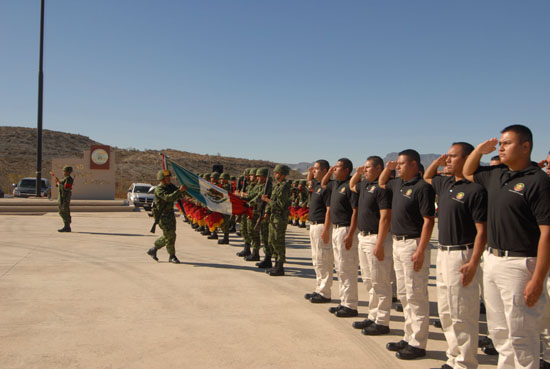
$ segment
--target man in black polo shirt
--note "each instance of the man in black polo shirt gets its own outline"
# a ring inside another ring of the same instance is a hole
[[[387,343],[386,348],[391,351],[397,351],[396,356],[400,359],[408,360],[425,356],[429,324],[429,309],[428,284],[430,260],[430,247],[429,242],[434,224],[435,202],[435,194],[433,188],[422,179],[419,173],[420,161],[420,156],[415,150],[409,149],[399,153],[398,161],[389,161],[379,179],[379,186],[392,190],[392,208],[391,231],[393,235],[393,255],[394,265],[397,281],[398,296],[402,304],[405,320],[403,341]],[[396,168],[398,177],[389,181],[390,174]]]
[[[359,197],[358,203],[359,255],[362,277],[370,294],[368,319],[360,322],[354,322],[353,327],[362,330],[363,334],[370,335],[380,335],[389,333],[389,325],[392,300],[392,287],[391,283],[393,262],[392,257],[392,238],[388,235],[391,223],[391,191],[383,189],[378,186],[378,179],[384,167],[383,160],[377,156],[370,156],[364,166],[358,167],[350,182],[351,191],[358,193]],[[361,181],[361,176],[365,174],[365,180]]]
[[[488,247],[484,257],[484,293],[486,304],[488,328],[495,347],[499,353],[498,368],[538,368],[540,351],[539,340],[540,323],[546,297],[541,297],[550,262],[550,180],[530,158],[532,147],[532,134],[528,127],[520,125],[511,125],[501,132],[500,142],[495,137],[479,144],[466,161],[464,168],[464,174],[467,179],[481,184],[488,191]],[[495,151],[498,142],[500,144],[499,153],[502,165],[490,167],[479,167],[481,156]]]
[[[462,172],[467,157],[475,148],[466,142],[453,143],[447,154],[444,154],[434,161],[426,171],[424,177],[425,181],[432,185],[438,197],[439,249],[437,255],[437,277],[438,311],[442,326],[448,344],[447,355],[448,359],[441,369],[478,368],[477,354],[479,327],[479,279],[481,274],[478,267],[485,247],[486,239],[487,195],[482,186],[465,179]],[[435,175],[439,166],[445,166],[452,177]]]
[[[352,317],[357,316],[358,292],[357,279],[358,257],[356,232],[357,220],[357,194],[351,191],[349,187],[350,175],[353,168],[352,162],[346,158],[342,158],[327,172],[322,181],[322,187],[331,192],[330,205],[330,218],[333,225],[332,238],[336,270],[340,284],[339,295],[341,302],[337,307],[333,307],[328,310],[338,317]],[[329,182],[333,174],[337,180]]]
[[[307,181],[312,190],[311,195],[309,209],[309,215],[310,227],[309,231],[312,255],[312,261],[316,275],[316,287],[313,293],[307,293],[304,297],[313,303],[326,303],[331,301],[331,290],[333,278],[333,273],[334,257],[331,238],[330,203],[330,198],[331,192],[321,186],[321,181],[328,171],[330,167],[328,161],[321,159],[315,162],[314,166],[309,168]]]

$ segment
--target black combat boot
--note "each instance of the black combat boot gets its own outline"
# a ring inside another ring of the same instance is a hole
[[[294,220],[293,225],[295,226],[299,226],[299,221],[298,220]]]
[[[250,249],[250,244],[246,243],[245,244],[243,250],[235,254],[240,257],[244,257],[249,255],[251,254]]]
[[[243,258],[247,261],[258,261],[260,260],[259,249],[255,248],[254,248],[251,254]]]
[[[194,229],[200,228],[199,227],[197,223],[196,223],[194,223],[190,226]]]
[[[154,260],[158,262],[157,251],[157,249],[153,247],[154,248],[149,249],[147,252],[148,255],[151,256]]]
[[[231,233],[235,233],[236,231],[236,224],[235,222],[231,222],[230,225],[229,230],[227,230]]]
[[[214,231],[211,235],[206,238],[210,239],[218,239],[218,236],[217,231]]]
[[[284,276],[284,271],[283,262],[279,261],[277,261],[275,267],[270,270],[269,275],[272,276]]]
[[[204,231],[204,226],[199,226],[194,230],[201,233]]]
[[[205,228],[203,232],[200,233],[204,236],[210,236],[211,234],[211,233],[208,227],[205,226]]]
[[[170,255],[169,262],[172,263],[179,264],[180,262],[178,258],[174,255],[172,255],[171,257]]]
[[[224,234],[224,235],[223,239],[219,240],[218,239],[218,244],[229,244],[229,238],[228,234]]]
[[[272,266],[271,255],[265,255],[264,260],[256,264],[257,267],[261,269],[267,269],[272,268]]]
[[[299,226],[301,228],[306,228],[306,223],[305,222],[301,222]]]
[[[71,232],[70,224],[68,223],[64,223],[64,227],[58,230],[58,232]]]

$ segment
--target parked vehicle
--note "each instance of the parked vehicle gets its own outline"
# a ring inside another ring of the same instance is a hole
[[[150,211],[154,200],[154,193],[149,193],[149,190],[153,187],[151,184],[141,183],[132,183],[128,190],[127,196],[128,202],[136,207],[142,207],[146,210]]]
[[[36,196],[36,178],[27,177],[21,179],[17,184],[13,184],[14,189],[13,194],[14,197],[21,197],[25,198],[31,196]],[[51,188],[47,179],[43,178],[42,177],[41,196],[51,198]]]

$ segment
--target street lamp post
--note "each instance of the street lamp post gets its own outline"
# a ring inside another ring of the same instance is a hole
[[[45,0],[41,0],[41,11],[40,34],[40,42],[39,65],[38,88],[38,95],[37,132],[37,159],[36,182],[36,196],[41,197],[42,184],[41,180],[42,176],[41,174],[42,170],[42,129],[43,95],[43,54],[44,32],[44,14]]]

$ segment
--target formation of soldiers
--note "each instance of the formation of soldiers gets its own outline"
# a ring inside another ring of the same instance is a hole
[[[441,368],[476,368],[479,329],[480,297],[485,301],[489,338],[484,340],[498,353],[498,368],[550,368],[549,362],[540,359],[540,336],[547,291],[547,276],[550,265],[550,179],[540,168],[548,165],[548,159],[537,163],[531,162],[532,134],[526,126],[514,125],[502,130],[500,140],[490,139],[475,147],[465,142],[453,143],[448,152],[436,160],[424,171],[418,152],[411,149],[400,151],[398,160],[386,163],[378,156],[369,156],[352,176],[353,164],[348,158],[340,158],[332,168],[326,160],[319,160],[309,169],[307,181],[287,181],[288,167],[279,164],[274,170],[274,184],[270,185],[268,168],[249,169],[231,183],[231,191],[248,202],[253,211],[252,216],[229,217],[185,207],[186,219],[208,238],[218,238],[216,229],[219,224],[225,236],[218,243],[228,243],[228,231],[238,222],[245,247],[236,255],[255,262],[273,276],[284,276],[286,226],[290,224],[304,228],[308,219],[313,264],[316,275],[315,289],[304,297],[311,303],[332,303],[331,290],[334,270],[338,276],[340,305],[329,307],[329,312],[340,318],[358,316],[358,268],[369,297],[368,318],[351,324],[365,335],[389,334],[394,279],[405,319],[403,339],[386,345],[399,359],[408,360],[425,357],[428,338],[429,313],[428,284],[431,249],[437,248],[437,285],[439,318],[448,344],[447,361]],[[498,143],[500,164],[479,166],[481,157],[494,151]],[[429,244],[435,222],[437,197],[439,240],[437,247]],[[221,186],[219,179],[227,176],[212,174],[203,176]],[[543,348],[550,348],[550,332],[544,331]],[[169,243],[167,239],[156,243],[150,255]],[[159,190],[158,199],[173,200],[181,195],[170,197]],[[550,350],[543,350],[543,359],[550,359]],[[260,249],[263,245],[264,258],[260,262]],[[185,187],[177,189],[184,195]]]

